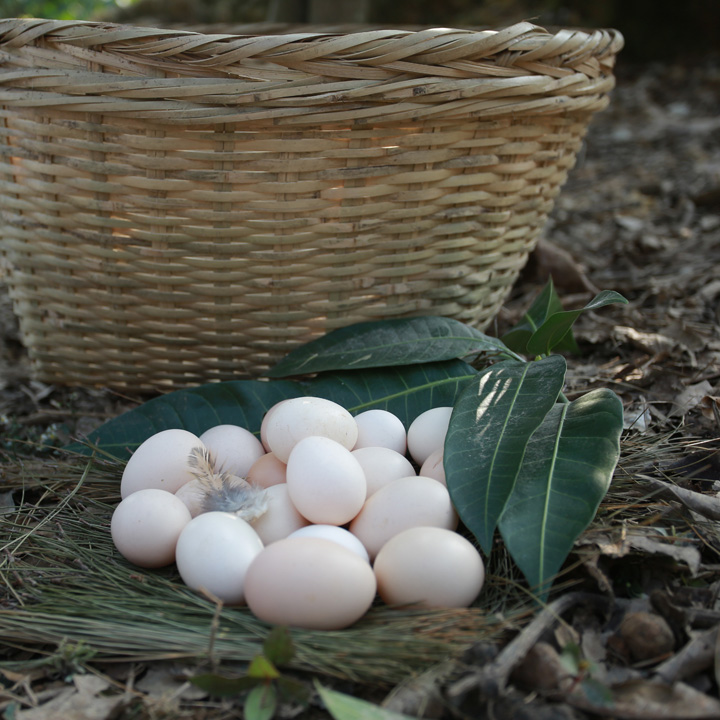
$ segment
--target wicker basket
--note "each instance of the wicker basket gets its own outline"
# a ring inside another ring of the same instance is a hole
[[[152,391],[258,374],[299,343],[353,322],[415,314],[446,315],[482,328],[495,316],[533,246],[579,148],[591,115],[605,106],[614,83],[612,68],[623,39],[615,30],[550,32],[524,22],[499,31],[441,29],[257,34],[213,34],[94,23],[12,19],[0,21],[0,246],[7,282],[36,377],[51,383],[110,386]]]

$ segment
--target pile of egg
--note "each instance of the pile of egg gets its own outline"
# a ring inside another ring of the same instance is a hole
[[[377,408],[353,416],[337,403],[317,397],[300,397],[281,401],[265,413],[259,438],[238,425],[216,425],[199,436],[180,428],[161,431],[142,443],[127,462],[121,481],[121,501],[112,516],[111,531],[116,548],[127,560],[141,567],[156,568],[175,563],[184,584],[228,605],[246,604],[256,617],[269,623],[312,629],[341,629],[362,618],[378,595],[387,604],[425,608],[470,606],[485,581],[483,561],[473,544],[457,532],[458,517],[445,484],[442,451],[452,408],[438,407],[420,414],[407,429],[395,415]]]

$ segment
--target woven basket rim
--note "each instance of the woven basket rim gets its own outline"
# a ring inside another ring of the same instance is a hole
[[[192,29],[162,28],[95,21],[45,19],[41,18],[0,18],[0,48],[16,49],[43,41],[87,50],[114,49],[140,57],[174,58],[190,65],[215,66],[257,61],[289,67],[311,63],[315,66],[322,60],[354,67],[377,68],[409,63],[430,68],[503,56],[503,64],[532,66],[540,73],[545,63],[576,68],[590,57],[614,57],[625,44],[621,32],[615,29],[586,29],[563,28],[552,30],[524,21],[496,29],[485,29],[432,27],[419,29],[365,29],[348,26],[324,30],[311,26],[288,32],[258,33],[207,33]],[[251,30],[251,25],[239,26]]]

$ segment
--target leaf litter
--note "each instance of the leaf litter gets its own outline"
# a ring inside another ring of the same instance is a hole
[[[720,155],[718,147],[717,67],[656,66],[621,75],[611,106],[592,123],[584,155],[560,195],[542,241],[490,332],[499,336],[517,322],[551,274],[566,309],[581,307],[601,288],[613,288],[631,303],[584,314],[574,328],[580,354],[568,354],[567,397],[595,388],[610,387],[623,401],[626,420],[620,464],[597,516],[562,569],[553,598],[546,607],[533,610],[516,569],[501,550],[489,559],[489,588],[481,601],[495,624],[490,629],[462,612],[428,620],[429,643],[420,647],[424,662],[381,666],[378,674],[367,673],[368,647],[390,627],[402,634],[403,623],[384,617],[346,649],[352,658],[339,674],[331,662],[333,643],[301,649],[300,679],[319,675],[325,684],[412,716],[477,717],[492,705],[496,718],[510,718],[529,705],[537,717],[702,718],[719,717],[720,537],[717,509],[720,486],[720,283]],[[207,624],[194,636],[198,642],[189,657],[151,652],[129,625],[123,642],[103,654],[66,634],[73,610],[64,587],[72,587],[76,605],[93,602],[87,586],[89,559],[71,539],[61,554],[57,541],[89,534],[93,542],[107,542],[87,520],[112,502],[113,467],[100,465],[100,478],[83,488],[80,510],[65,530],[41,511],[43,505],[66,502],[81,474],[76,463],[65,464],[51,451],[144,400],[101,390],[65,389],[31,381],[6,296],[0,305],[0,418],[5,458],[0,471],[4,523],[20,500],[34,502],[47,519],[37,536],[43,540],[23,555],[24,580],[10,564],[3,569],[3,613],[18,613],[19,600],[32,607],[34,582],[57,586],[55,608],[32,633],[19,622],[15,637],[6,633],[0,652],[0,709],[6,718],[113,717],[132,711],[139,717],[237,717],[238,701],[213,699],[187,687],[198,660],[214,665]],[[622,619],[649,616],[650,627],[668,627],[673,635],[673,650],[640,660],[628,650],[642,632]],[[116,607],[161,618],[169,608],[147,605],[148,589],[167,580],[139,574]],[[257,639],[225,663],[239,673],[262,640],[262,630],[251,628]],[[109,608],[97,607],[85,630],[89,639],[102,628]],[[204,604],[202,616],[212,625],[214,610],[207,599],[186,597],[182,603]],[[63,561],[53,568],[37,552],[43,545]],[[544,675],[522,679],[522,665],[548,669]],[[439,651],[465,622],[459,646]],[[326,717],[315,693],[310,709],[318,717]],[[278,717],[292,717],[299,707],[290,705],[279,709]],[[24,551],[18,545],[5,549],[6,560]],[[105,582],[117,582],[109,569],[102,570]],[[15,535],[19,541],[30,533],[29,525]]]

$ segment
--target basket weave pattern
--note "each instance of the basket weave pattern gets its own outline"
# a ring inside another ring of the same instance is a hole
[[[197,33],[92,23],[12,19],[0,21],[0,252],[23,337],[37,377],[50,382],[157,390],[260,373],[293,347],[331,329],[360,321],[415,314],[446,315],[483,328],[496,314],[533,246],[575,157],[591,115],[605,106],[614,83],[612,67],[623,40],[616,31],[550,33],[525,22],[497,32],[442,29],[415,31],[310,32],[269,35]]]

